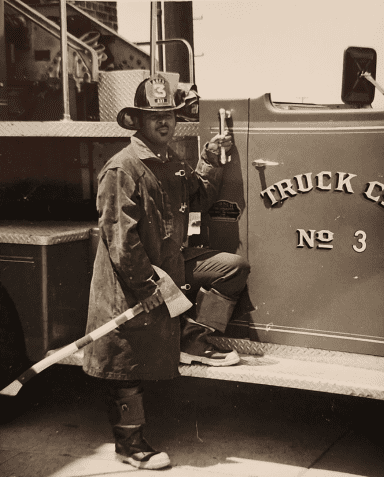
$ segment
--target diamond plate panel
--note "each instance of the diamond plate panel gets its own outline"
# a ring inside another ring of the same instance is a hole
[[[67,222],[53,223],[46,222],[40,223],[20,223],[14,222],[12,223],[2,223],[0,226],[0,243],[4,243],[36,245],[51,245],[86,240],[89,238],[90,230],[97,225],[91,222],[83,223],[65,223]]]
[[[296,353],[289,347],[277,345],[271,347],[265,343],[252,343],[245,340],[230,339],[230,345],[234,348],[240,349],[257,350],[265,354],[260,355],[240,353],[241,360],[238,365],[226,367],[212,367],[198,364],[194,365],[179,365],[179,371],[182,376],[196,377],[293,388],[368,398],[380,400],[384,400],[384,358],[378,358],[371,356],[362,356],[338,352],[325,356],[322,350],[307,349],[305,353],[301,347]],[[82,366],[83,350],[81,350],[64,360],[60,364],[77,365]],[[312,358],[317,354],[321,359],[329,359],[329,362],[317,362]],[[221,342],[223,347],[228,346],[228,340],[224,338]],[[283,357],[282,354],[290,354],[291,358]],[[310,356],[309,360],[305,360],[305,356]],[[215,340],[216,344],[221,340]],[[53,354],[53,350],[47,354]],[[255,349],[254,344],[258,345]]]
[[[270,355],[261,357],[257,356],[240,355],[241,360],[238,365],[227,367],[212,367],[201,365],[180,365],[179,370],[182,376],[187,376],[252,383],[324,392],[384,400],[384,371],[370,370],[332,364],[309,362],[283,358]]]
[[[358,354],[312,348],[298,347],[268,343],[256,342],[244,339],[239,339],[223,337],[211,337],[210,341],[214,343],[217,347],[224,350],[229,348],[234,349],[240,354],[267,356],[276,356],[303,361],[319,362],[329,364],[336,364],[350,367],[354,367],[380,371],[384,370],[384,357]]]
[[[149,70],[133,70],[131,71],[122,71],[100,72],[99,79],[99,95],[100,117],[100,121],[116,121],[116,116],[120,110],[134,103],[134,97],[137,87],[149,74]]]
[[[199,136],[199,123],[197,123],[181,122],[177,123],[174,137],[195,137]]]
[[[0,122],[0,137],[90,137],[130,137],[134,131],[129,131],[122,128],[116,122],[91,122],[69,121],[25,122],[27,121],[20,121],[16,122]]]
[[[22,121],[16,122],[12,122],[0,121],[0,137],[64,137],[95,138],[127,138],[132,136],[135,132],[121,128],[114,119],[114,122],[82,122],[78,121],[34,122],[26,122]],[[199,130],[199,123],[177,123],[175,134],[176,137],[185,136],[198,136]]]

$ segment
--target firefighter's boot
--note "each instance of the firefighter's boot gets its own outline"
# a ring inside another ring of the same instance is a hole
[[[110,398],[108,404],[108,412],[110,421],[115,439],[115,450],[119,459],[124,462],[129,464],[138,469],[160,469],[170,465],[170,460],[168,455],[164,452],[155,451],[147,442],[143,436],[143,429],[145,422],[145,418],[143,404],[143,395],[140,388],[121,389],[114,389],[110,391]]]
[[[223,333],[232,315],[236,301],[224,296],[214,289],[208,291],[202,288],[198,292],[196,299],[196,321],[185,315],[181,316],[181,349],[180,362],[184,364],[190,364],[193,362],[198,362],[212,366],[229,366],[238,363],[240,359],[236,351],[231,349],[223,350],[219,349],[207,339],[213,332],[217,330]]]

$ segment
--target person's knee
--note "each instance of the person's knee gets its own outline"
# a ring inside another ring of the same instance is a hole
[[[250,264],[245,258],[239,255],[226,253],[222,258],[225,263],[226,273],[222,275],[219,279],[212,283],[212,287],[224,295],[236,299],[245,287],[250,271]]]
[[[233,258],[234,268],[238,270],[239,272],[245,276],[248,276],[250,273],[250,265],[247,259],[239,255],[234,255]]]

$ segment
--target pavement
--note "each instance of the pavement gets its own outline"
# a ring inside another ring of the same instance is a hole
[[[138,470],[115,459],[112,435],[104,407],[104,386],[85,375],[78,366],[55,365],[37,376],[24,386],[17,397],[0,399],[0,477],[117,477],[141,475],[145,477],[159,476],[166,477],[340,477],[344,476],[384,477],[384,448],[383,441],[384,403],[380,401],[277,387],[189,377],[181,377],[171,381],[145,383],[145,397],[147,420],[146,437],[152,446],[169,454],[173,465],[163,470],[153,471]]]

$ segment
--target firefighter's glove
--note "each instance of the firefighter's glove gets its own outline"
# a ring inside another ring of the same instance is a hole
[[[225,150],[226,155],[229,155],[231,149],[233,145],[232,139],[232,135],[227,130],[224,134],[218,134],[212,138],[209,142],[205,144],[206,160],[213,165],[217,167],[221,165],[220,160],[221,150],[222,146]]]
[[[148,313],[155,308],[163,303],[164,303],[164,299],[159,288],[157,288],[153,294],[145,299],[142,300],[141,303],[143,307],[145,312]]]

